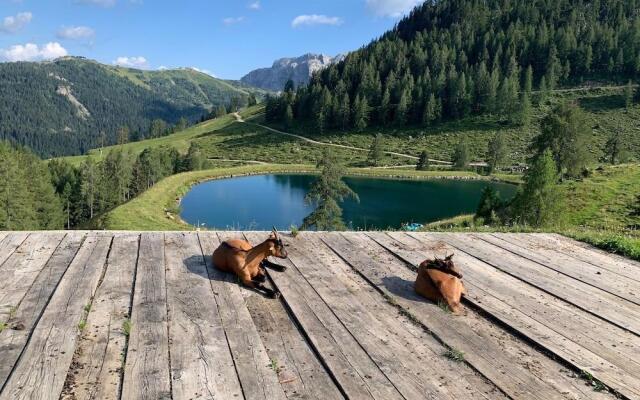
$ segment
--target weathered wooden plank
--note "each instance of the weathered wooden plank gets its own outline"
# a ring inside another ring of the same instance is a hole
[[[406,399],[434,398],[432,399],[486,398],[498,399],[504,397],[493,384],[489,384],[466,365],[452,362],[443,356],[447,349],[421,328],[416,326],[404,317],[377,292],[319,240],[319,236],[326,234],[301,233],[289,253],[292,261],[379,367]],[[433,374],[434,370],[440,371],[437,375]]]
[[[13,317],[8,323],[6,328],[0,332],[0,379],[0,388],[4,385],[10,373],[14,367],[43,311],[68,267],[77,253],[84,239],[84,234],[69,233],[63,240],[40,273],[15,311]]]
[[[282,299],[287,305],[296,321],[313,347],[316,353],[339,386],[341,390],[348,398],[359,399],[401,399],[402,397],[366,353],[359,345],[301,274],[290,260],[276,260],[289,268],[285,273],[274,273],[270,275],[282,295]]]
[[[133,302],[131,312],[131,326],[128,343],[122,391],[122,399],[167,400],[171,399],[171,390],[167,314],[164,245],[164,233],[143,233],[140,238]]]
[[[640,272],[640,262],[634,261],[616,254],[610,253],[599,249],[584,243],[555,234],[547,234],[535,233],[533,234],[524,234],[512,235],[519,238],[521,237],[541,248],[555,250],[596,266],[624,276],[628,278],[640,281],[639,270]]]
[[[331,378],[309,346],[283,306],[282,302],[275,302],[259,294],[247,291],[250,295],[245,297],[245,301],[271,360],[273,360],[276,366],[279,379],[288,398],[293,399],[304,398],[321,400],[326,399],[339,399],[344,398]],[[245,236],[250,243],[255,244],[260,243],[266,235],[253,232],[245,232]],[[278,271],[271,274],[280,274]]]
[[[568,256],[562,253],[539,248],[531,249],[526,240],[521,240],[505,235],[498,236],[490,234],[475,234],[473,236],[520,256],[558,272],[612,294],[640,306],[640,281],[636,281],[617,274],[611,273],[607,270]]]
[[[233,234],[221,233],[221,237],[216,238],[213,234],[200,234],[200,241],[207,265],[208,274],[217,303],[220,315],[245,398],[250,399],[287,399],[276,373],[270,366],[270,360],[247,308],[235,276],[218,271],[212,265],[211,255],[220,242],[226,239],[225,235],[236,237],[243,237],[239,234]]]
[[[229,399],[242,397],[242,389],[236,373],[215,298],[211,289],[206,266],[197,234],[193,233],[166,233],[165,238],[165,250],[167,269],[167,298],[169,314],[169,324],[172,385],[172,400],[189,399]]]
[[[409,312],[442,341],[450,347],[462,351],[465,355],[465,360],[512,398],[525,399],[563,399],[569,396],[574,399],[593,398],[607,398],[604,394],[594,392],[581,381],[570,377],[568,371],[544,355],[532,349],[521,340],[503,331],[470,309],[464,316],[455,317],[442,311],[438,306],[425,300],[415,293],[413,287],[416,275],[391,253],[362,234],[352,233],[339,234],[334,233],[323,236],[323,240],[371,283],[398,305]]]
[[[3,264],[16,250],[26,239],[30,234],[26,232],[12,232],[10,233],[6,233],[4,238],[0,242],[0,271],[2,271]]]
[[[0,231],[0,245],[4,239],[9,233],[5,231]]]
[[[21,301],[40,272],[56,249],[60,244],[65,235],[61,234],[34,233],[28,237],[12,255],[8,258],[0,271],[2,278],[0,281],[0,323],[4,322],[13,317]]]
[[[107,263],[107,269],[94,297],[86,321],[86,326],[83,331],[74,356],[72,366],[67,375],[67,382],[61,399],[82,400],[86,399],[99,400],[115,400],[119,398],[121,384],[122,358],[126,348],[126,334],[124,330],[125,321],[128,321],[138,250],[139,234],[115,234]]]
[[[443,240],[461,250],[491,265],[500,270],[532,285],[609,322],[615,324],[640,336],[640,306],[560,273],[544,267],[537,263],[518,256],[510,252],[469,235],[465,236],[458,234],[438,234]]]
[[[588,372],[609,386],[628,397],[635,398],[640,392],[637,374],[629,373],[625,368],[634,369],[638,367],[627,358],[621,358],[613,354],[616,364],[610,362],[597,353],[612,353],[601,346],[592,345],[587,334],[574,326],[584,318],[588,322],[590,314],[571,306],[556,298],[500,271],[464,253],[456,252],[457,263],[462,267],[469,290],[468,300],[478,307],[520,334],[571,365],[578,370]],[[453,252],[453,248],[430,235],[416,234],[411,236],[400,233],[368,233],[374,240],[407,262],[417,265],[425,258],[433,255]],[[608,332],[600,337],[603,341],[608,336],[634,338],[634,335],[612,325],[605,324],[601,322],[593,328],[603,327]],[[621,341],[620,345],[633,349],[633,345]],[[622,359],[625,364],[623,369],[620,365]]]
[[[23,354],[0,395],[0,399],[30,399],[34,400],[47,399],[56,399],[60,397],[78,338],[78,325],[84,315],[84,306],[90,302],[103,272],[112,237],[96,237],[90,235],[85,241],[64,276],[38,323]]]

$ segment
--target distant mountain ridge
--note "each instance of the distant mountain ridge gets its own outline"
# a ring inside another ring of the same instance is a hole
[[[43,157],[79,154],[101,145],[103,132],[106,145],[115,144],[118,128],[128,126],[132,134],[141,138],[146,135],[153,119],[162,119],[169,124],[174,124],[182,117],[194,122],[220,105],[228,105],[234,98],[244,105],[253,90],[242,83],[218,79],[189,68],[157,71],[139,70],[106,65],[80,57],[65,57],[53,61],[0,63],[0,139],[7,139],[15,143],[28,146]]]
[[[308,53],[302,56],[294,58],[282,58],[275,61],[271,67],[258,69],[251,72],[244,76],[240,81],[252,86],[266,90],[277,91],[281,91],[286,83],[289,79],[293,80],[296,86],[307,84],[314,73],[323,69],[344,59],[344,55],[338,55],[334,57],[321,54]]]

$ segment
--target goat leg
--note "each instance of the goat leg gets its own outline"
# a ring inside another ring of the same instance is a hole
[[[270,298],[275,299],[280,298],[281,295],[279,291],[268,288],[261,284],[256,284],[254,289],[264,292],[265,295]]]
[[[252,279],[252,282],[257,283],[264,283],[266,280],[266,276],[264,275],[258,275]]]
[[[243,285],[248,288],[256,291],[270,298],[280,298],[280,292],[271,289],[266,287],[261,283],[253,280],[244,280],[243,278],[242,283]]]
[[[276,264],[270,261],[265,259],[261,264],[261,267],[265,268],[269,268],[279,272],[283,272],[287,270],[287,267],[282,265]]]

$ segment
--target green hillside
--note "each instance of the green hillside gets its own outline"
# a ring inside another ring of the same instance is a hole
[[[321,133],[353,129],[361,131],[368,127],[390,127],[437,126],[443,121],[456,121],[472,116],[495,116],[505,125],[525,126],[529,124],[533,92],[540,90],[539,102],[544,103],[550,92],[555,89],[599,82],[603,85],[624,83],[640,78],[640,18],[637,0],[532,0],[487,0],[483,1],[442,0],[425,2],[416,8],[393,29],[363,48],[349,53],[345,60],[315,74],[308,85],[296,89],[291,84],[280,97],[270,99],[267,105],[267,120],[291,124],[293,120],[314,125]]]
[[[0,137],[28,147],[44,157],[81,154],[100,145],[103,141],[107,144],[115,143],[118,129],[123,126],[129,127],[133,139],[148,137],[152,120],[161,119],[171,126],[183,117],[192,122],[196,122],[218,105],[228,106],[232,101],[246,105],[251,90],[236,83],[217,79],[191,69],[156,71],[145,71],[104,65],[82,58],[67,57],[50,62],[27,63],[0,63]]]

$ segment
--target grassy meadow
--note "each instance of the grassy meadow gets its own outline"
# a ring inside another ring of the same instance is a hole
[[[509,151],[508,161],[510,165],[524,163],[529,155],[528,147],[532,138],[538,134],[540,121],[553,105],[565,100],[577,101],[585,111],[594,132],[589,148],[592,155],[594,170],[591,176],[580,181],[570,181],[562,184],[568,204],[562,219],[554,230],[633,257],[640,258],[639,216],[632,214],[640,192],[640,166],[632,164],[594,169],[605,164],[604,144],[613,132],[620,131],[631,159],[640,160],[640,104],[626,110],[622,90],[618,88],[558,91],[543,105],[534,107],[534,120],[529,128],[512,126],[494,117],[473,117],[457,121],[445,122],[433,127],[401,129],[385,128],[383,132],[383,150],[415,155],[426,149],[432,159],[451,160],[453,148],[464,137],[468,142],[475,161],[484,160],[488,140],[498,132],[504,133]],[[175,230],[194,229],[178,220],[178,200],[195,182],[235,175],[277,172],[311,172],[324,147],[269,131],[259,126],[263,121],[263,107],[257,106],[241,111],[242,118],[250,123],[237,122],[233,114],[199,124],[169,136],[127,144],[122,147],[137,154],[147,147],[171,146],[185,153],[192,141],[199,144],[207,158],[207,170],[176,175],[165,179],[148,191],[100,218],[97,224],[105,229]],[[330,149],[349,169],[349,174],[398,178],[468,177],[481,178],[476,172],[443,170],[424,172],[412,171],[411,166],[415,161],[403,157],[384,155],[379,166],[400,168],[366,168],[368,152],[334,147]],[[320,136],[310,127],[298,126],[288,130],[316,140],[365,148],[369,147],[377,130],[361,132],[330,132]],[[474,225],[472,216],[462,216],[430,225],[426,229],[469,230],[486,230],[490,228]],[[90,151],[90,155],[100,158],[114,146]],[[517,182],[521,179],[518,175],[502,174],[498,179]],[[65,158],[77,166],[88,156]],[[522,230],[522,227],[505,227],[504,230]]]

